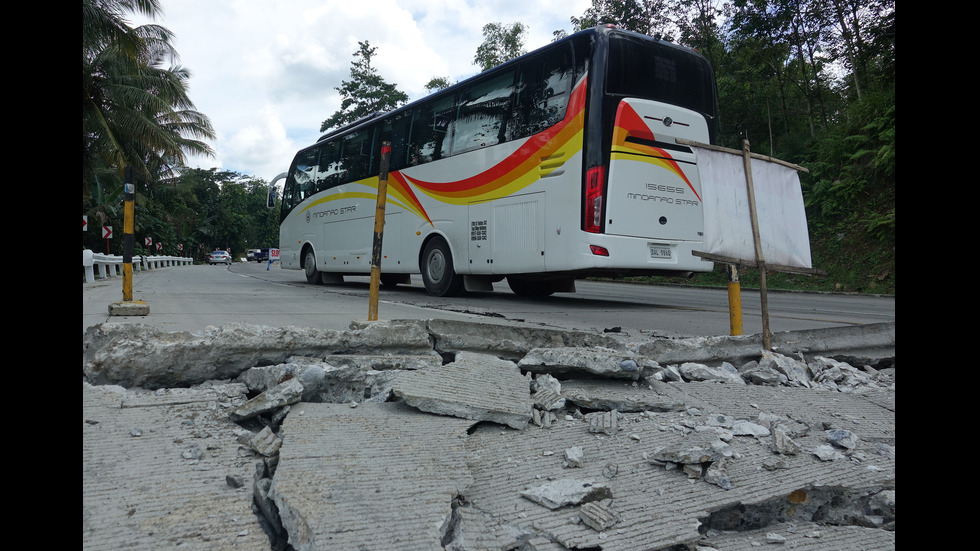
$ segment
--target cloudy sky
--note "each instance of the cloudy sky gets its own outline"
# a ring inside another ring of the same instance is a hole
[[[413,100],[427,95],[423,85],[436,76],[447,77],[454,82],[478,72],[472,58],[483,39],[482,26],[493,21],[507,25],[520,21],[528,27],[525,44],[528,51],[551,42],[553,30],[571,31],[570,16],[581,16],[592,0],[161,0],[163,14],[153,21],[173,31],[180,64],[190,70],[189,95],[198,110],[209,117],[218,137],[211,144],[216,153],[215,159],[188,159],[188,166],[235,171],[267,180],[286,170],[295,152],[318,139],[320,123],[340,108],[340,97],[335,88],[350,77],[351,63],[359,41],[369,41],[376,51],[371,63],[386,81],[394,84]],[[130,24],[144,24],[149,20],[132,16]]]

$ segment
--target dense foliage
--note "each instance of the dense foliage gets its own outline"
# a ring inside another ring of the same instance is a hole
[[[246,249],[278,246],[278,209],[266,208],[267,184],[260,179],[229,171],[183,168],[179,177],[153,183],[137,182],[138,198],[135,207],[135,218],[138,222],[134,237],[134,254],[161,254],[191,257],[203,261],[207,252],[217,249],[230,250],[235,259],[245,256]],[[83,246],[105,254],[107,245],[98,227],[93,227],[85,234]],[[113,229],[115,238],[108,240],[109,253],[122,254],[122,221],[118,220]],[[149,250],[145,247],[146,237],[153,239]],[[162,250],[157,250],[157,243],[162,244]]]

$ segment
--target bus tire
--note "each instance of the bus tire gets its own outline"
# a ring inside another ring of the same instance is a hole
[[[437,236],[430,240],[426,245],[423,252],[420,269],[424,285],[429,294],[435,296],[454,296],[459,295],[463,288],[463,278],[454,271],[452,256],[448,245],[443,238]]]
[[[511,276],[507,277],[508,284],[511,289],[516,295],[532,297],[542,297],[549,296],[556,292],[555,286],[551,281],[543,280],[532,280]]]
[[[320,284],[322,281],[321,274],[316,266],[316,260],[314,251],[308,248],[304,255],[304,270],[307,281],[312,284]]]

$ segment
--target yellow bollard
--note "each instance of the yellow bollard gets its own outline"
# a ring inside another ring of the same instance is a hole
[[[737,266],[731,265],[726,265],[726,269],[728,276],[728,281],[727,286],[728,290],[729,308],[731,335],[734,336],[743,334],[740,289]]]
[[[132,258],[133,254],[133,245],[135,222],[134,203],[135,195],[134,176],[132,167],[125,167],[124,172],[124,233],[122,273],[123,277],[123,301],[114,302],[109,305],[108,311],[110,316],[144,316],[149,314],[149,306],[143,301],[133,300],[132,296],[133,276]]]
[[[128,167],[126,169],[127,181],[125,182],[124,199],[124,251],[123,253],[124,261],[122,266],[123,270],[123,301],[132,301],[132,258],[134,231],[134,187],[132,183],[132,169]]]

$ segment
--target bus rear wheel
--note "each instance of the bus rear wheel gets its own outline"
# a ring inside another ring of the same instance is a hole
[[[312,249],[308,249],[304,256],[304,270],[307,281],[313,284],[320,284],[322,280],[321,274],[317,268],[315,255]]]
[[[424,249],[420,269],[424,285],[428,294],[436,296],[456,296],[463,290],[463,278],[453,270],[452,255],[448,245],[442,237],[435,237],[428,242]]]

